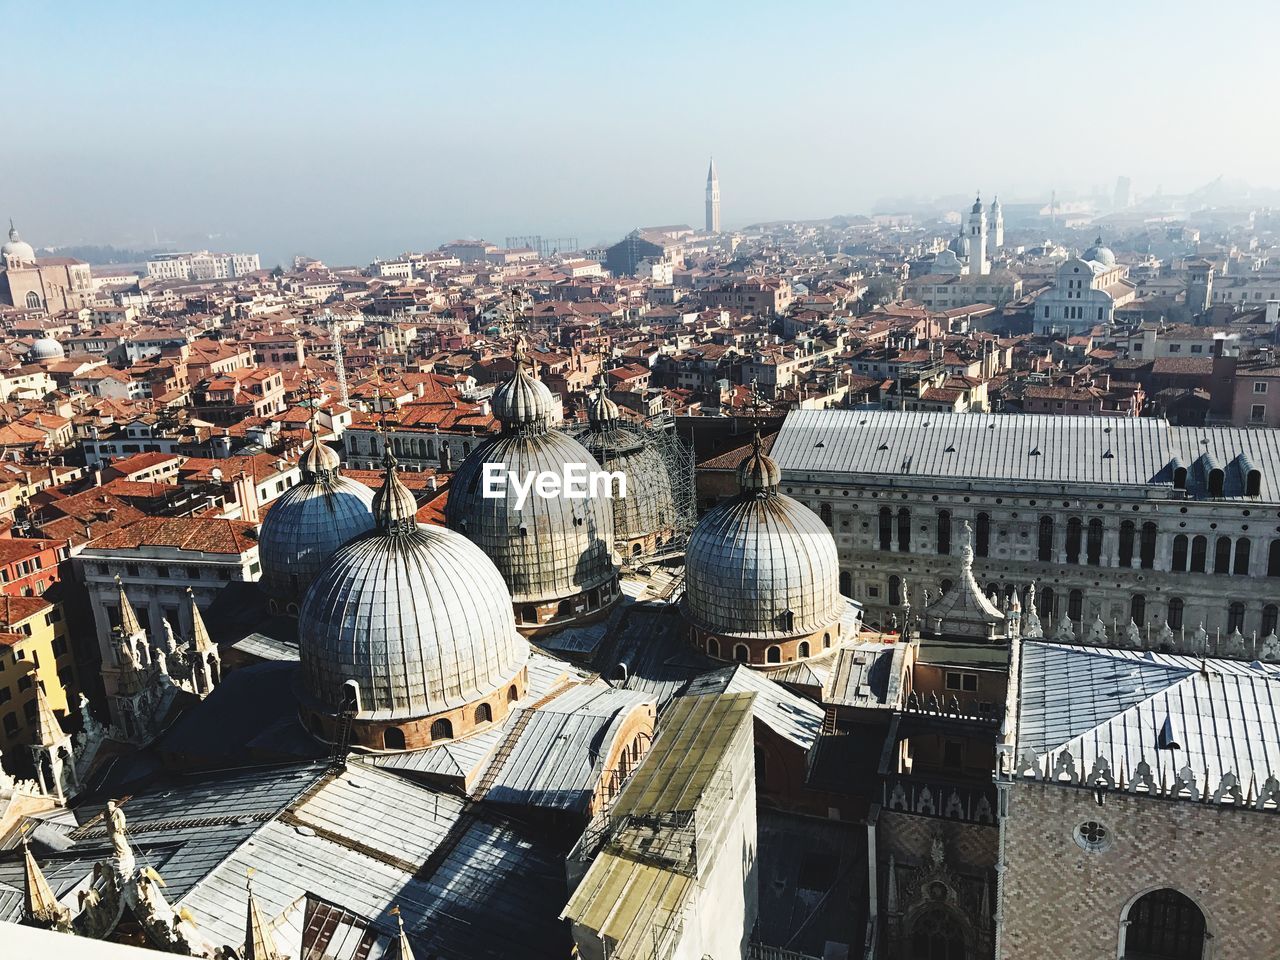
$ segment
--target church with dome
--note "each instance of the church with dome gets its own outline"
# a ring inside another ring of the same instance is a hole
[[[1115,311],[1134,300],[1137,294],[1136,284],[1128,278],[1128,265],[1118,263],[1113,251],[1105,245],[1100,235],[1091,246],[1078,255],[1069,257],[1058,266],[1055,285],[1036,300],[1033,328],[1037,335],[1070,336],[1089,332],[1095,327],[1113,324]]]
[[[88,263],[73,258],[52,256],[38,257],[32,245],[22,239],[11,219],[7,240],[0,245],[0,303],[21,309],[49,313],[82,308],[92,299],[93,287],[91,267]],[[33,356],[33,360],[54,359],[50,356]]]

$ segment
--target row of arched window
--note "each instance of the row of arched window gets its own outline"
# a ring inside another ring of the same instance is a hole
[[[454,738],[453,722],[447,718],[440,718],[432,722],[430,736],[432,742],[446,741]],[[384,748],[394,750],[402,750],[406,748],[406,738],[403,730],[398,727],[388,727],[383,731]],[[473,725],[478,726],[493,722],[492,707],[487,703],[480,703],[475,708],[473,714]],[[511,684],[507,692],[507,702],[515,702],[519,695],[517,687]]]

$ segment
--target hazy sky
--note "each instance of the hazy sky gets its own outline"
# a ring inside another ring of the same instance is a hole
[[[615,238],[635,225],[701,221],[706,158],[714,153],[720,173],[724,224],[867,211],[878,197],[965,193],[976,188],[1015,200],[1132,177],[1138,193],[1188,190],[1220,174],[1276,186],[1280,146],[1272,40],[1280,26],[1280,3],[1100,2],[1096,3],[852,2],[721,3],[389,2],[46,3],[0,0],[5,52],[0,208],[34,243],[150,243],[153,234],[188,244],[202,234],[213,247],[258,250],[270,264],[301,252],[342,264],[433,246],[458,236],[573,235],[585,243]]]

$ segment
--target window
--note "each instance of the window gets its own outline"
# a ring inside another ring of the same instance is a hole
[[[828,503],[822,503],[820,506],[820,516],[823,522],[829,527],[833,526],[832,506]]]
[[[1143,569],[1153,569],[1155,562],[1157,528],[1155,522],[1147,522],[1142,525],[1140,548],[1140,564]]]
[[[1103,524],[1101,519],[1095,518],[1089,521],[1086,549],[1086,558],[1088,565],[1096,566],[1100,564],[1103,536]]]
[[[797,656],[802,659],[810,657],[810,644],[806,641],[801,641],[797,646]]]
[[[17,734],[19,727],[18,719],[16,713],[10,712],[5,715],[3,721],[3,727],[6,734],[11,737]]]
[[[1038,533],[1038,560],[1042,562],[1053,562],[1054,519],[1050,516],[1046,515],[1040,518]]]
[[[879,512],[879,549],[883,551],[889,551],[892,546],[892,512],[888,507],[882,507]]]
[[[403,731],[397,727],[389,727],[384,730],[384,748],[394,750],[404,750],[406,743]]]
[[[1036,602],[1037,614],[1043,618],[1052,618],[1055,613],[1055,596],[1052,588],[1047,587],[1037,592]]]
[[[1130,618],[1133,623],[1142,626],[1145,622],[1145,596],[1142,594],[1136,594],[1131,598],[1130,611]]]
[[[1231,547],[1231,541],[1229,537],[1219,536],[1216,541],[1213,573],[1218,574],[1226,574],[1230,573]]]
[[[1079,517],[1073,517],[1068,520],[1066,535],[1066,559],[1068,563],[1078,564],[1080,560],[1083,524]]]
[[[1224,471],[1220,468],[1214,468],[1209,471],[1208,479],[1209,497],[1222,498],[1224,491],[1224,482],[1225,476]]]
[[[737,644],[734,649],[734,660],[740,663],[749,663],[749,650],[747,646],[743,644]]]
[[[6,687],[0,687],[0,705],[9,702],[12,698],[12,692],[9,687],[5,686]]]
[[[1167,621],[1170,628],[1177,630],[1183,628],[1184,618],[1184,601],[1180,598],[1175,597],[1169,600]]]
[[[493,718],[492,713],[492,709],[488,703],[482,703],[476,707],[474,715],[474,721],[477,725],[491,722]]]
[[[1072,620],[1081,620],[1083,615],[1083,595],[1081,590],[1077,589],[1070,591],[1068,598],[1068,617]]]
[[[1242,602],[1237,601],[1231,603],[1228,609],[1228,614],[1227,631],[1230,632],[1238,630],[1243,633],[1244,627],[1245,608]]]
[[[904,507],[898,511],[897,518],[897,536],[898,550],[901,552],[910,552],[911,527],[911,520],[910,511]]]
[[[186,569],[186,574],[188,579],[194,579],[192,580],[200,579],[201,573],[200,568],[196,566],[188,566]]]
[[[888,587],[888,603],[892,606],[897,606],[901,605],[902,601],[901,580],[897,575],[893,575],[889,578]]]
[[[976,537],[975,552],[978,557],[988,557],[990,545],[990,517],[988,513],[982,512],[976,516]]]
[[[1074,831],[1074,839],[1081,848],[1091,851],[1101,851],[1110,845],[1110,833],[1104,825],[1096,821],[1085,821],[1076,827]]]
[[[943,763],[946,767],[957,770],[963,768],[963,746],[963,741],[948,740],[944,742],[943,757]]]
[[[40,297],[36,291],[29,291],[26,295],[26,305],[28,309],[37,309],[41,307]]]
[[[948,691],[976,692],[978,688],[978,674],[958,671],[947,671],[945,675],[945,686]]]
[[[943,510],[938,512],[937,521],[937,553],[941,555],[947,555],[951,553],[951,536],[952,532],[951,515],[949,511]]]
[[[1119,566],[1128,568],[1132,565],[1135,537],[1135,525],[1133,521],[1126,520],[1121,523],[1119,542]]]
[[[1268,385],[1266,381],[1255,381],[1253,384],[1253,393],[1258,394],[1263,394],[1267,392]]]
[[[453,739],[453,730],[451,722],[446,718],[440,718],[433,722],[430,729],[430,734],[432,741]]]
[[[1235,542],[1233,572],[1236,575],[1248,575],[1250,564],[1250,540],[1246,537],[1241,537]]]
[[[781,649],[775,645],[769,647],[767,650],[767,662],[776,664],[781,662]]]
[[[1250,417],[1251,421],[1257,422],[1265,420],[1265,406],[1261,404],[1252,404],[1250,410]]]
[[[1122,958],[1150,960],[1199,960],[1203,956],[1206,937],[1206,925],[1204,915],[1193,901],[1177,891],[1167,888],[1150,892],[1141,897],[1130,906],[1120,928]]]
[[[1206,572],[1207,538],[1201,534],[1193,538],[1191,545],[1191,553],[1190,568],[1191,572],[1202,573]]]

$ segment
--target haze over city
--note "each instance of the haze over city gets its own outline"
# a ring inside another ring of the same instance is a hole
[[[596,245],[641,224],[697,221],[708,155],[718,160],[728,228],[763,220],[871,212],[882,197],[962,197],[979,188],[1017,201],[1071,196],[1131,175],[1136,195],[1185,193],[1223,175],[1232,184],[1274,189],[1280,133],[1260,115],[1256,94],[1274,82],[1266,57],[1236,55],[1250,36],[1269,36],[1280,21],[1274,4],[1242,2],[1214,12],[1192,3],[1074,4],[1069,8],[1016,5],[992,13],[961,4],[649,5],[554,8],[524,4],[300,4],[192,6],[4,3],[9,71],[25,92],[11,102],[0,208],[44,244],[253,248],[271,265],[301,252],[348,264],[435,245],[458,236],[565,235]]]

